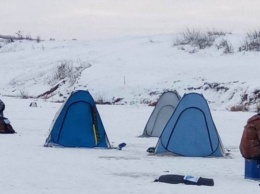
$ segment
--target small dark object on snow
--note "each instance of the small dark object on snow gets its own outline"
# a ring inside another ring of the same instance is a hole
[[[10,134],[15,133],[15,132],[8,118],[3,117],[1,118],[0,119],[0,133],[3,134]]]
[[[29,106],[32,107],[37,107],[37,103],[35,102],[31,102]]]
[[[153,147],[149,147],[147,150],[148,153],[155,153],[155,148]]]
[[[159,178],[154,181],[157,182],[162,182],[166,183],[175,184],[183,183],[187,185],[195,185],[202,186],[200,185],[210,186],[214,186],[214,180],[209,178],[195,177],[191,176],[187,176],[172,174],[168,174],[170,175],[163,175],[159,177]]]
[[[124,143],[120,143],[118,146],[119,151],[120,150],[127,145],[125,144],[127,143],[122,142]]]

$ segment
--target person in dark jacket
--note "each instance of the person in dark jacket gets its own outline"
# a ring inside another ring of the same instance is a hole
[[[3,112],[5,110],[5,106],[4,102],[0,99],[0,131],[1,135],[3,133],[16,133],[13,128],[8,119],[9,118],[5,118]]]
[[[5,110],[5,106],[4,102],[0,99],[0,118],[4,117],[3,111]]]
[[[243,132],[239,148],[240,148],[240,151],[243,157],[247,159],[251,159],[260,160],[260,113],[259,113],[249,118]]]

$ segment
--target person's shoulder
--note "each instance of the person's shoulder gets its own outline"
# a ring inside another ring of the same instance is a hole
[[[247,123],[250,123],[255,121],[260,120],[260,113],[254,115],[248,119]]]

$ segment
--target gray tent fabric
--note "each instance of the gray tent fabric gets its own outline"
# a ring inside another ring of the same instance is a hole
[[[160,97],[152,113],[149,118],[142,135],[139,137],[158,137],[160,136],[162,131],[170,118],[175,110],[175,109],[180,101],[181,98],[179,94],[175,90],[173,91],[168,91],[163,93]]]

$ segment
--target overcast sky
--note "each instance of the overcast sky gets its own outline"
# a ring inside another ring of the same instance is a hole
[[[250,30],[260,29],[260,0],[72,0],[0,0],[0,35],[12,35],[21,30],[25,35],[29,34],[33,37],[39,36],[44,39],[54,38],[57,39],[70,39],[74,38],[81,39],[101,39],[105,38],[129,35],[141,35],[171,33],[179,32],[186,28],[198,28],[202,29],[215,28],[234,32],[242,32]]]

